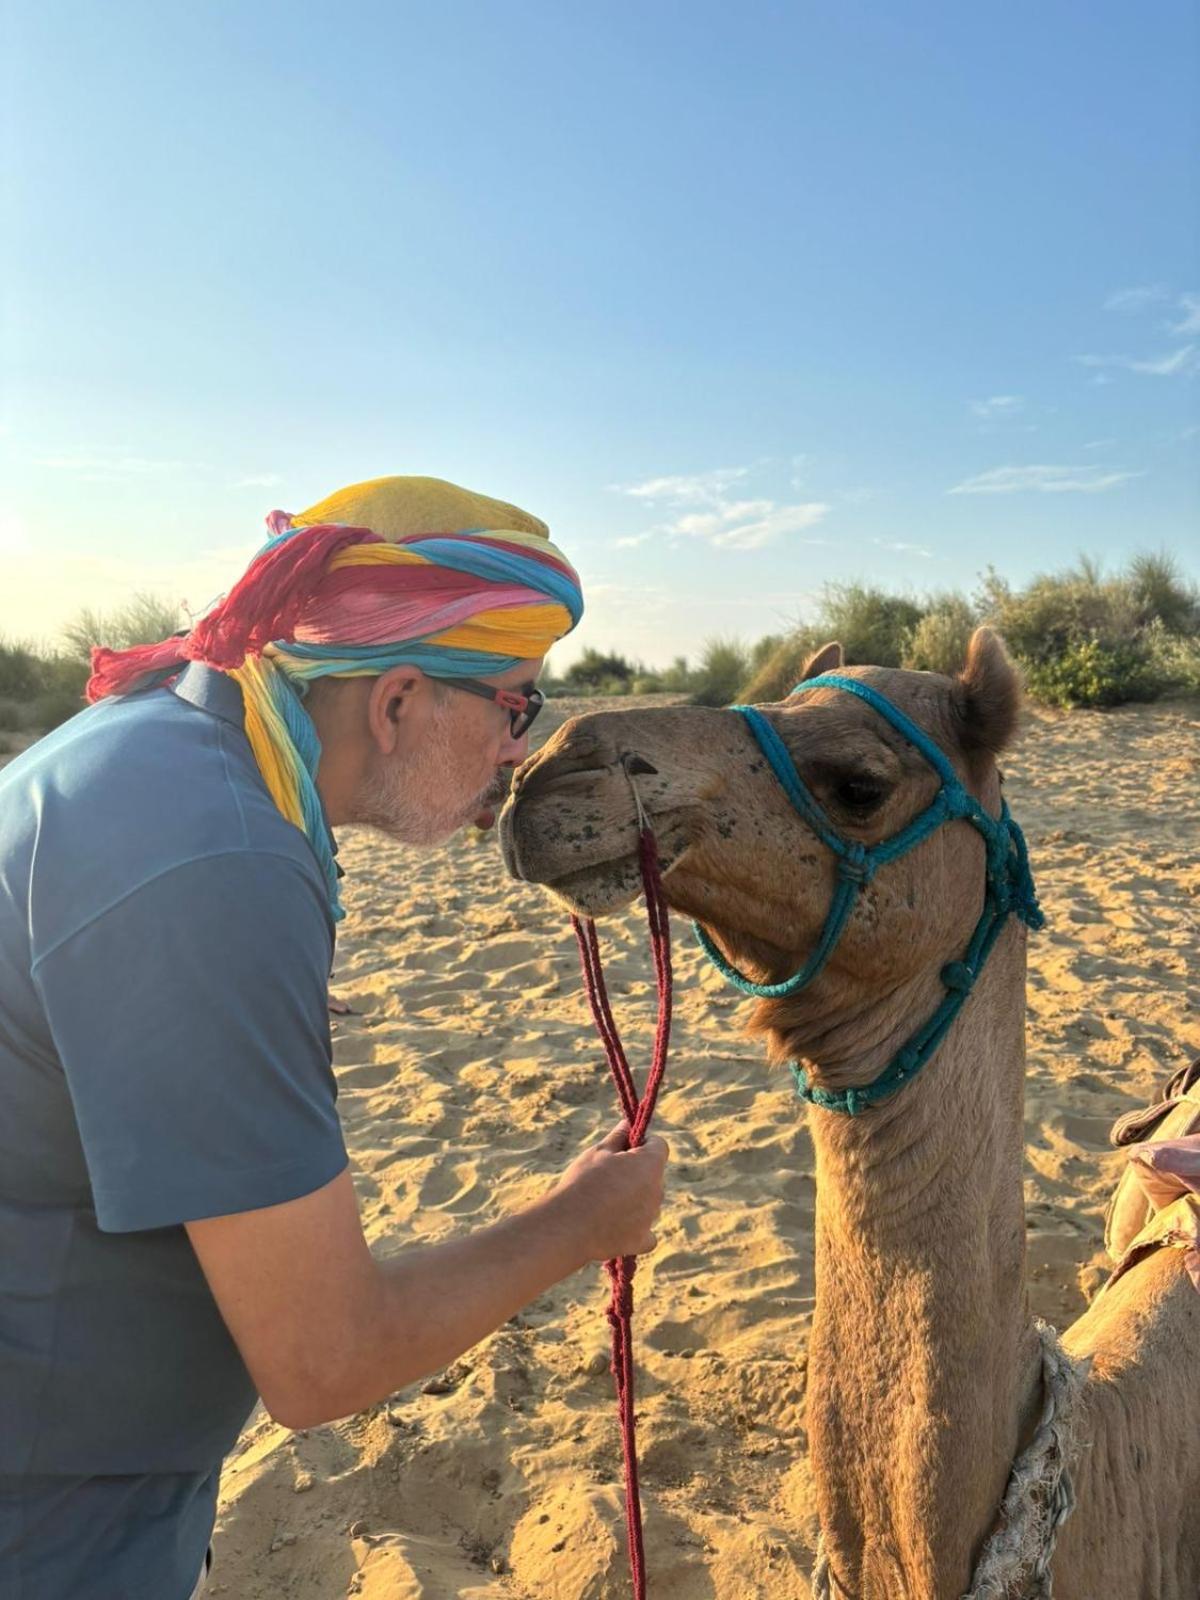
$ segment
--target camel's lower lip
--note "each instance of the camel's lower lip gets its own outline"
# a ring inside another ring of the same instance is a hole
[[[541,887],[568,906],[573,914],[586,917],[601,917],[621,912],[636,902],[644,891],[641,865],[636,856],[627,855],[603,862],[596,862],[549,879],[538,880]],[[682,850],[679,855],[661,862],[663,877],[667,880],[686,852]]]
[[[627,879],[630,885],[629,899],[635,898],[641,887],[640,868],[633,857],[625,857],[595,863],[553,879],[542,880],[542,886],[552,892],[570,898],[573,890],[596,884],[607,879],[612,881],[614,885]]]

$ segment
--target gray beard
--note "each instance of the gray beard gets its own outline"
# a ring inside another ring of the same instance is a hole
[[[449,716],[438,713],[431,722],[430,735],[418,751],[404,761],[378,762],[363,782],[355,799],[354,824],[376,830],[396,841],[425,849],[443,843],[487,806],[498,804],[508,792],[509,774],[499,772],[480,793],[464,803],[444,793],[448,773],[454,771],[452,730]]]

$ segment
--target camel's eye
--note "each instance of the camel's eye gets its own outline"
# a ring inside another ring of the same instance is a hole
[[[862,775],[845,777],[834,785],[834,796],[838,804],[847,811],[863,816],[877,809],[882,803],[886,795],[886,786],[877,779]]]

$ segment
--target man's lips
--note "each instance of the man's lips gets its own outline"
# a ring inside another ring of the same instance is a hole
[[[505,772],[494,780],[482,797],[481,808],[474,818],[474,825],[482,831],[494,827],[498,811],[507,797],[511,786],[511,773]]]

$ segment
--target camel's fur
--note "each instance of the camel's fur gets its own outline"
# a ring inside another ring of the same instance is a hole
[[[817,1167],[816,1298],[810,1353],[810,1433],[820,1518],[836,1578],[856,1600],[955,1600],[965,1592],[1017,1452],[1040,1409],[1039,1351],[1024,1289],[1023,1126],[1025,929],[1011,920],[949,1037],[915,1083],[860,1117],[810,1112]],[[738,965],[773,982],[796,970],[818,934],[834,888],[833,859],[797,817],[740,717],[724,710],[676,708],[591,715],[568,723],[518,774],[501,832],[510,869],[547,886],[587,916],[624,906],[638,893],[633,806],[621,757],[635,751],[652,769],[636,781],[659,838],[671,907],[702,920]],[[1077,1510],[1062,1532],[1053,1568],[1057,1600],[1195,1600],[1200,1593],[1200,1400],[1200,1302],[1174,1251],[1154,1255],[1101,1295],[1064,1337],[1069,1352],[1092,1363],[1083,1398]],[[942,996],[939,968],[962,953],[982,907],[983,843],[967,823],[950,824],[879,874],[864,892],[826,972],[795,998],[757,1003],[750,1020],[776,1062],[799,1059],[817,1084],[834,1089],[871,1081]],[[938,780],[920,756],[867,705],[824,687],[767,709],[806,781],[844,834],[871,843],[894,833],[933,797]],[[980,629],[959,678],[875,668],[847,669],[879,689],[938,740],[977,797],[995,815],[1000,782],[994,759],[1015,730],[1020,688],[999,639]],[[841,665],[840,648],[831,645],[810,663],[809,676]]]

